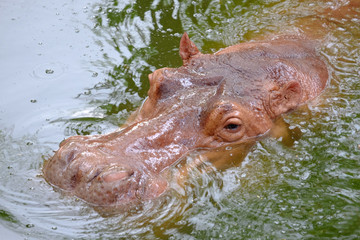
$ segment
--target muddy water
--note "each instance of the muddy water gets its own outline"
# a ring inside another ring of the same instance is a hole
[[[3,236],[16,239],[130,239],[134,238],[153,239],[356,239],[360,234],[360,83],[360,23],[359,14],[348,19],[333,19],[325,24],[325,39],[319,50],[331,69],[331,77],[328,88],[317,100],[284,117],[290,128],[302,135],[292,146],[284,145],[281,141],[269,138],[258,142],[241,165],[221,171],[193,170],[183,187],[174,184],[171,192],[162,198],[122,213],[106,216],[87,204],[48,185],[41,176],[41,167],[44,160],[52,154],[61,140],[71,135],[105,133],[116,129],[143,100],[149,87],[147,77],[150,72],[161,67],[178,67],[181,63],[178,53],[178,45],[181,34],[186,30],[202,52],[211,53],[223,47],[277,32],[296,32],[298,26],[311,26],[319,21],[316,10],[337,5],[342,1],[298,1],[284,0],[252,1],[85,1],[71,2],[15,1],[5,0],[0,3],[0,218],[0,231]],[[183,160],[191,162],[199,156],[192,155]]]

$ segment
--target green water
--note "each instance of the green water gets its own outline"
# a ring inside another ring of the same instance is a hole
[[[307,17],[316,21],[316,10],[335,3],[323,1],[299,1],[291,0],[241,1],[172,1],[168,0],[140,1],[39,1],[2,0],[0,4],[0,224],[0,235],[17,239],[359,239],[360,235],[360,70],[360,19],[330,21],[328,32],[320,50],[331,71],[331,77],[327,89],[318,99],[307,106],[284,117],[292,129],[299,128],[303,136],[289,148],[277,140],[268,138],[258,143],[247,156],[242,165],[224,170],[199,174],[194,171],[183,189],[175,189],[162,198],[130,211],[105,217],[85,203],[52,188],[41,178],[41,168],[44,160],[50,156],[64,138],[77,134],[107,133],[117,128],[145,99],[149,85],[147,75],[160,67],[177,67],[181,65],[178,49],[180,37],[185,30],[203,53],[213,53],[221,48],[267,34],[294,30],[298,20]]]

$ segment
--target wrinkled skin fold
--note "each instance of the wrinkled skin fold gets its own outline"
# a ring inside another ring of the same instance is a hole
[[[70,192],[92,204],[102,206],[115,206],[137,202],[158,197],[168,189],[169,184],[162,173],[180,159],[196,149],[212,149],[234,144],[248,143],[268,132],[277,117],[294,109],[305,102],[318,96],[325,87],[328,79],[328,71],[325,64],[315,51],[315,42],[306,39],[282,38],[265,41],[243,43],[226,48],[214,54],[202,54],[185,32],[180,43],[180,55],[183,61],[183,66],[176,68],[167,68],[159,69],[149,75],[150,87],[147,98],[133,119],[123,128],[110,134],[90,136],[73,136],[63,141],[53,157],[46,162],[43,169],[45,179],[51,184]]]

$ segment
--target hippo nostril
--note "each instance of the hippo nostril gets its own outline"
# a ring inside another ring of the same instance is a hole
[[[127,169],[121,166],[112,166],[107,169],[101,174],[101,178],[106,182],[110,183],[111,182],[125,180],[129,178],[133,175],[134,175],[134,171],[130,169]]]
[[[124,180],[131,176],[128,172],[124,171],[121,171],[117,172],[110,173],[103,175],[103,180],[106,182],[112,182],[120,180]]]
[[[99,169],[95,169],[97,170],[93,171],[88,175],[87,182],[91,182],[92,181],[96,178],[101,174],[101,170]]]
[[[75,160],[79,154],[80,153],[83,151],[83,147],[78,143],[73,142],[69,142],[69,143],[60,148],[57,153],[58,153],[58,158],[63,160],[64,162],[65,160],[65,164],[69,164]]]
[[[75,151],[73,150],[69,152],[66,156],[67,163],[71,163],[75,158]]]

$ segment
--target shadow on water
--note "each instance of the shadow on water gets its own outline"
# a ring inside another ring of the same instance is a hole
[[[213,172],[214,164],[203,162],[203,155],[194,153],[186,157],[172,171],[173,177],[184,171],[183,165],[197,165],[188,172],[188,179],[183,182],[173,182],[172,190],[161,198],[119,213],[105,215],[78,199],[48,185],[41,176],[41,164],[56,148],[56,141],[30,134],[18,137],[12,136],[12,131],[3,127],[0,131],[0,196],[0,218],[3,225],[32,239],[90,239],[129,239],[133,238],[156,239],[202,239],[215,238],[234,239],[299,239],[338,238],[355,239],[359,236],[360,214],[360,152],[358,146],[360,142],[360,93],[359,76],[360,57],[359,28],[360,20],[359,15],[355,18],[329,22],[329,32],[320,51],[332,70],[329,86],[318,100],[284,117],[284,122],[302,138],[295,137],[290,146],[270,138],[257,142],[248,155],[237,158],[224,170]],[[60,128],[62,132],[52,137],[58,139],[77,134],[84,135],[108,132],[123,124],[127,118],[143,101],[149,87],[147,75],[156,69],[164,67],[177,67],[181,65],[178,49],[180,36],[185,30],[204,53],[212,53],[223,47],[256,38],[266,34],[296,30],[300,23],[299,19],[307,19],[304,25],[316,20],[316,11],[319,7],[336,5],[336,1],[325,2],[280,0],[258,1],[156,1],[93,1],[86,4],[87,19],[80,19],[81,25],[79,34],[88,30],[93,41],[92,49],[96,49],[96,56],[88,59],[92,67],[91,71],[96,80],[96,84],[82,83],[81,90],[67,100],[72,105],[82,103],[77,107],[72,106],[72,111],[56,112],[41,127],[36,124],[33,130]]]

